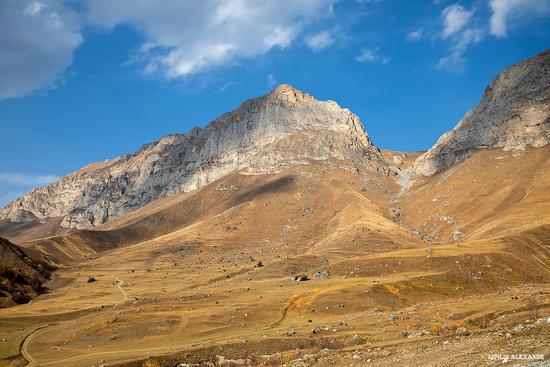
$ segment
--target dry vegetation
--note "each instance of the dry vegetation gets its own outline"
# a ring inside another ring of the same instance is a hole
[[[516,157],[501,151],[485,150],[445,173],[417,182],[411,191],[401,195],[392,177],[338,168],[329,162],[296,167],[274,176],[229,175],[197,192],[165,199],[123,216],[96,231],[81,231],[25,242],[24,246],[60,268],[48,285],[50,291],[27,304],[0,310],[0,352],[4,365],[61,366],[188,366],[368,366],[480,366],[501,364],[487,359],[490,353],[548,353],[550,302],[550,197],[549,148],[541,148]],[[296,274],[307,274],[308,281],[291,281]],[[405,168],[410,159],[399,163]]]

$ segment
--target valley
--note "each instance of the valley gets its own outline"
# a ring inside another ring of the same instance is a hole
[[[39,264],[53,271],[41,280],[48,291],[34,294],[31,302],[16,302],[6,290],[6,307],[0,309],[0,366],[123,366],[127,367],[188,366],[491,366],[503,364],[495,355],[517,353],[550,356],[550,145],[540,143],[549,138],[550,117],[523,135],[505,129],[507,144],[515,148],[502,150],[503,137],[496,128],[488,128],[495,145],[461,137],[440,139],[433,152],[394,152],[374,147],[355,115],[331,102],[319,102],[285,84],[267,95],[244,103],[239,110],[222,116],[200,132],[168,137],[143,147],[139,152],[80,170],[45,188],[33,191],[4,209],[0,232]],[[542,97],[535,102],[519,93],[517,107],[548,114],[550,50],[504,72],[513,76],[528,69],[530,89]],[[500,91],[507,97],[518,88],[507,79],[502,87],[498,79],[486,93]],[[532,358],[520,365],[543,366],[548,362]],[[458,146],[461,150],[449,159],[442,152]],[[545,76],[536,80],[529,72]],[[235,142],[242,132],[245,141]]]

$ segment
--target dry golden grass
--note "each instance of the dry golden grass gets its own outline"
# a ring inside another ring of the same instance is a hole
[[[550,149],[526,152],[533,166],[523,169],[515,156],[501,161],[493,173],[488,168],[496,152],[484,151],[462,164],[462,171],[453,170],[420,183],[394,203],[399,188],[392,178],[362,171],[360,176],[321,164],[296,167],[271,176],[230,175],[197,192],[162,200],[104,226],[99,233],[77,232],[50,239],[27,242],[28,247],[56,259],[63,268],[57,272],[51,292],[26,305],[0,310],[0,336],[9,342],[0,343],[0,354],[7,359],[22,353],[35,366],[88,366],[103,363],[138,367],[154,361],[165,367],[184,361],[213,361],[218,354],[232,360],[254,355],[273,355],[272,363],[285,364],[303,354],[326,348],[341,349],[357,333],[370,345],[407,344],[400,334],[426,328],[433,334],[451,333],[460,325],[477,332],[486,324],[499,322],[498,315],[520,318],[536,310],[540,317],[548,314],[550,221],[549,198],[542,190],[550,176],[533,170],[529,177],[507,184],[525,189],[520,201],[513,199],[500,173],[528,175],[534,165],[546,166]],[[453,225],[432,222],[434,213],[452,216],[468,235],[461,242],[448,241]],[[439,243],[425,242],[415,230],[428,228]],[[390,209],[399,205],[405,224],[392,220]],[[291,274],[306,273],[311,280],[303,282],[290,281]],[[525,301],[532,292],[542,292],[535,307]],[[220,185],[240,187],[233,191],[218,191]],[[330,271],[328,278],[315,278],[315,272]],[[391,312],[399,317],[395,322],[387,319]],[[97,282],[87,283],[88,276],[93,275]],[[254,267],[259,259],[264,267]],[[471,202],[484,203],[475,208]],[[479,180],[471,187],[474,176]]]

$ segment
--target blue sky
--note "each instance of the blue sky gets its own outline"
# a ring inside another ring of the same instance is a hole
[[[405,151],[428,149],[442,133],[454,127],[464,113],[476,105],[485,87],[501,69],[544,50],[550,46],[550,0],[479,0],[467,1],[425,0],[307,0],[251,1],[191,0],[187,1],[119,0],[3,0],[0,4],[0,203],[4,204],[37,186],[42,185],[94,161],[100,161],[134,151],[142,145],[170,133],[183,133],[195,126],[203,126],[222,113],[235,108],[246,99],[266,93],[280,83],[288,83],[320,99],[330,99],[351,110],[360,117],[372,139],[379,147]]]

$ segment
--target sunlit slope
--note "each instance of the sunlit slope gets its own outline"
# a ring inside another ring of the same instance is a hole
[[[509,152],[498,149],[487,149],[479,151],[466,160],[441,173],[428,178],[418,178],[412,189],[399,199],[404,223],[416,228],[439,241],[457,240],[466,238],[472,240],[508,236],[550,223],[550,146],[518,152]]]

